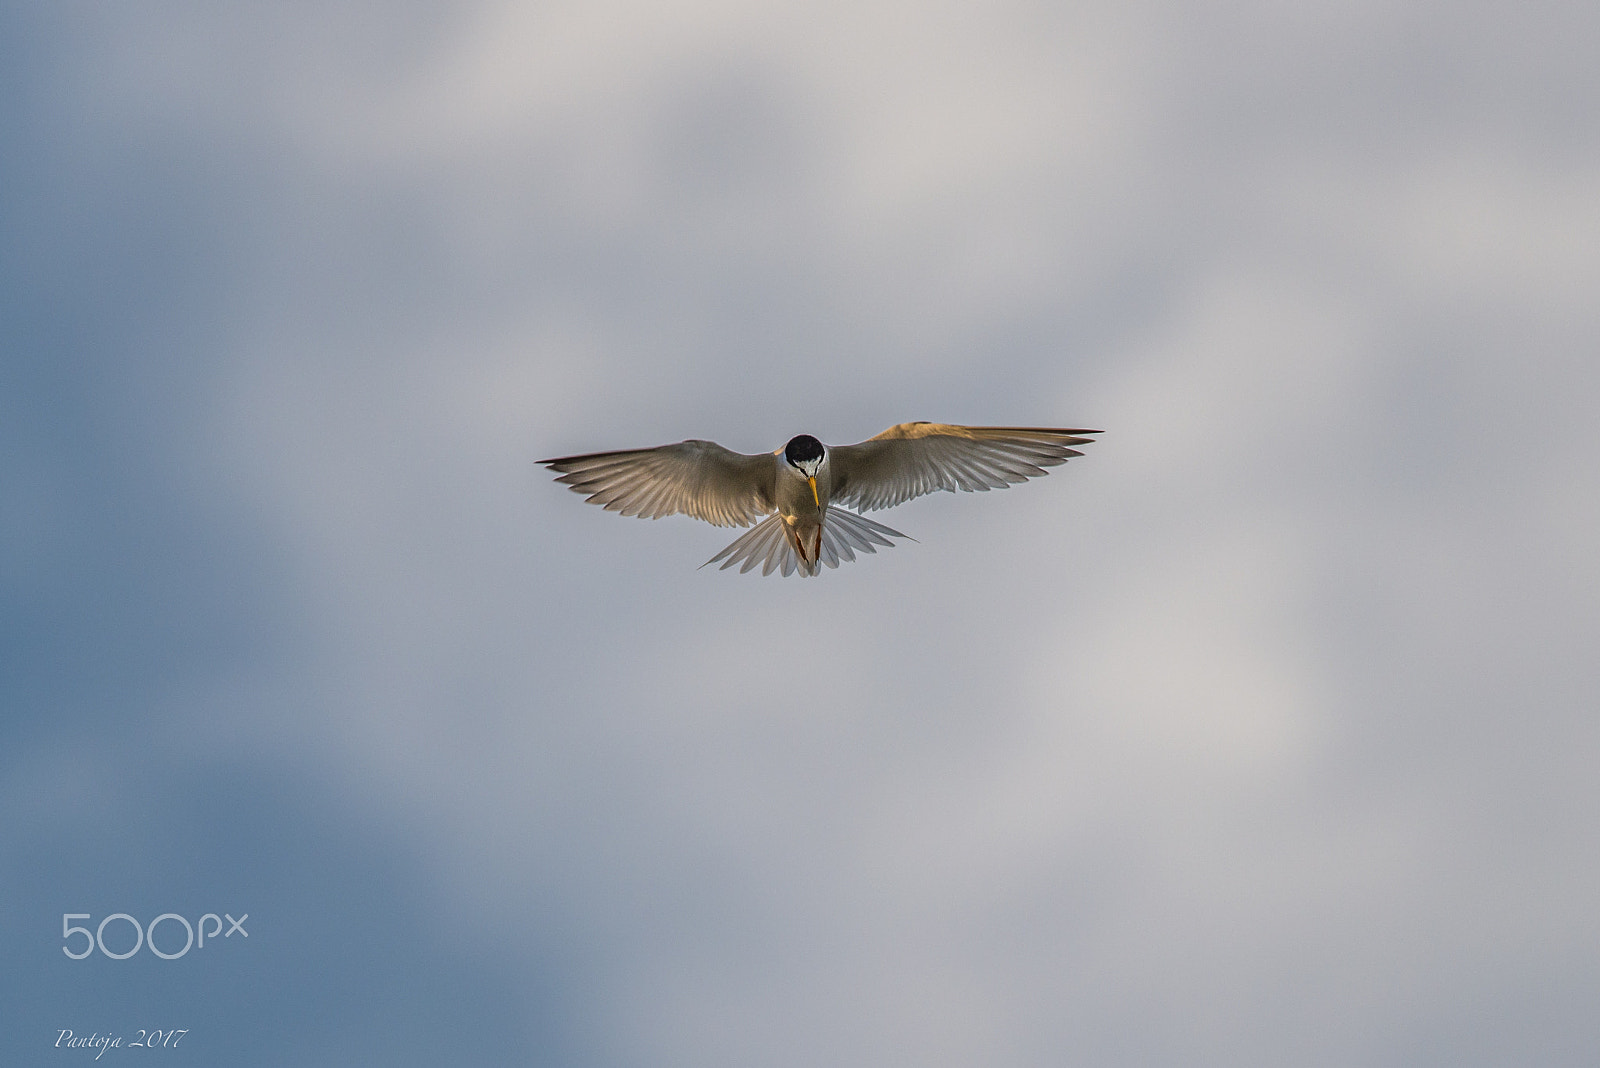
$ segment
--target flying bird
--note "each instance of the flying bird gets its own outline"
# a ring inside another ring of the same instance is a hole
[[[773,453],[743,455],[709,441],[693,439],[654,448],[588,454],[538,461],[561,474],[556,480],[610,511],[652,519],[680,513],[721,526],[745,526],[766,517],[702,566],[723,560],[720,570],[739,564],[741,574],[761,565],[763,574],[815,576],[823,563],[831,568],[855,559],[855,549],[870,553],[906,535],[849,510],[880,510],[935,491],[987,491],[1047,474],[1046,468],[1083,454],[1074,447],[1090,443],[1094,430],[1008,427],[977,427],[915,422],[896,425],[860,444],[828,447],[811,435],[801,434]]]

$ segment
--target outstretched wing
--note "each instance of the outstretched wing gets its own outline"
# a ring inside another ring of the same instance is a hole
[[[646,449],[591,454],[538,461],[563,474],[556,479],[595,503],[627,516],[654,518],[681,513],[721,526],[745,526],[773,509],[776,465],[772,454],[742,455],[709,441],[688,440],[681,443]]]
[[[899,424],[864,442],[854,445],[829,448],[829,462],[833,477],[831,500],[869,510],[887,508],[937,490],[989,490],[1047,474],[1045,469],[1082,454],[1073,447],[1088,444],[1097,430],[1007,427],[971,427],[923,422]]]

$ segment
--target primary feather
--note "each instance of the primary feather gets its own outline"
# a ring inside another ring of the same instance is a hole
[[[974,427],[918,422],[899,424],[862,443],[830,449],[830,460],[834,467],[833,500],[868,510],[888,508],[928,493],[943,490],[987,491],[1044,475],[1046,468],[1083,454],[1073,447],[1088,444],[1096,430],[1007,427]]]
[[[709,441],[693,440],[655,448],[579,455],[540,462],[564,474],[555,480],[567,484],[573,491],[587,495],[586,500],[627,516],[654,518],[681,513],[721,526],[745,526],[773,509],[772,470],[768,454],[742,455]]]

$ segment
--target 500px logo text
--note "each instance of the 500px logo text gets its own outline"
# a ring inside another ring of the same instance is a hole
[[[249,914],[244,912],[236,921],[230,914],[205,913],[193,926],[184,916],[169,912],[156,917],[144,928],[128,913],[115,913],[104,917],[92,933],[87,927],[72,925],[74,920],[92,920],[92,914],[63,914],[63,952],[69,959],[80,960],[89,957],[97,947],[104,956],[114,960],[122,960],[134,956],[142,946],[148,946],[150,952],[165,960],[180,959],[193,948],[204,949],[208,937],[214,941],[220,933],[223,938],[230,938],[236,933],[248,938],[248,934],[243,925]],[[168,933],[173,925],[181,926],[186,935],[182,947],[171,952],[165,951],[156,945],[156,930],[164,923],[169,925],[163,936],[170,948],[175,938],[175,932]],[[134,937],[131,948],[119,950],[126,942],[125,934],[119,937],[121,924],[112,927],[116,949],[106,947],[105,931],[114,920],[131,927]],[[85,939],[82,950],[75,953],[71,943],[75,935],[81,935]],[[223,917],[230,925],[223,934]],[[214,925],[207,931],[208,920]]]

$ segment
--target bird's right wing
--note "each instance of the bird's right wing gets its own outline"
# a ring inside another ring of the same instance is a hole
[[[834,447],[828,451],[834,481],[831,499],[867,510],[888,508],[918,496],[940,490],[984,490],[1003,487],[1048,473],[1044,469],[1083,454],[1072,447],[1087,444],[1096,430],[1010,427],[977,427],[919,422],[897,425],[857,445]]]
[[[745,526],[774,509],[776,462],[771,454],[742,455],[709,441],[689,440],[680,443],[647,449],[590,454],[538,461],[563,474],[557,479],[592,502],[624,515],[653,518],[680,513],[721,526]]]

